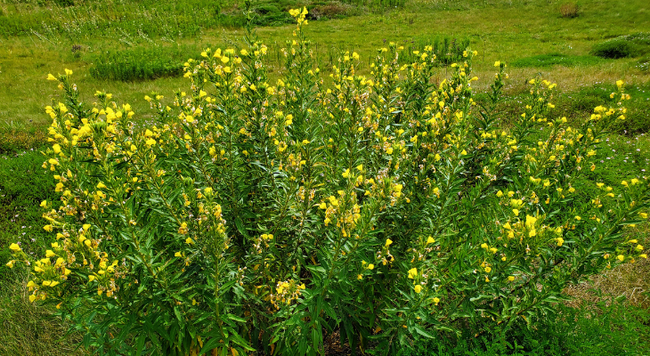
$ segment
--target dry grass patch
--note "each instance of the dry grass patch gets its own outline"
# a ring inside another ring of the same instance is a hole
[[[570,287],[565,290],[567,294],[575,298],[569,305],[576,307],[594,305],[599,302],[606,302],[608,306],[613,299],[623,298],[632,305],[648,310],[650,309],[650,264],[650,260],[646,259],[638,259],[633,263],[628,263],[622,264],[607,270],[601,275],[592,277],[589,281],[578,284]],[[650,243],[650,228],[646,227],[642,229],[638,228],[632,232],[630,237],[638,240],[641,245],[646,246],[646,254],[650,253],[648,247]]]
[[[573,18],[578,17],[579,13],[578,15],[579,8],[577,3],[565,3],[560,6],[560,13],[563,18]]]
[[[53,316],[47,307],[37,305],[28,301],[28,292],[25,287],[25,283],[8,285],[5,290],[0,291],[0,355],[41,356],[75,356],[88,355],[85,351],[77,346],[81,340],[81,334],[66,336],[67,326],[60,319]]]

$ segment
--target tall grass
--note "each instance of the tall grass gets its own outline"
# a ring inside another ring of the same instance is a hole
[[[5,16],[0,16],[0,36],[4,37],[25,35],[58,36],[72,40],[101,36],[109,36],[125,32],[131,34],[141,33],[150,36],[163,36],[171,38],[178,38],[196,36],[202,29],[224,26],[241,26],[240,14],[225,14],[221,12],[223,3],[218,0],[182,0],[170,2],[155,2],[147,0],[135,1],[118,0],[113,2],[95,1],[78,1],[76,6],[60,6],[53,2],[31,2],[21,3],[17,1],[5,7]]]
[[[114,36],[123,33],[174,38],[195,37],[204,29],[224,27],[243,27],[246,21],[238,2],[231,0],[181,0],[173,1],[127,0],[105,1],[89,0],[10,0],[1,9],[4,16],[0,16],[0,37],[30,35],[38,37],[55,38],[60,37],[75,41],[98,36]],[[254,2],[252,9],[255,13],[254,24],[260,26],[282,25],[291,22],[287,12],[289,8],[305,6],[316,8],[327,17],[335,16],[343,16],[359,13],[351,10],[349,5],[372,10],[401,7],[405,4],[407,0],[355,0],[331,1],[267,0]]]
[[[183,76],[183,63],[189,58],[198,58],[201,51],[193,47],[183,46],[175,46],[167,47],[157,46],[155,47],[138,47],[114,51],[105,51],[97,55],[90,70],[92,77],[103,80],[136,81],[166,77]]]
[[[412,63],[419,55],[415,53],[422,53],[425,47],[429,45],[433,47],[433,53],[435,53],[439,65],[446,66],[462,60],[464,53],[470,46],[470,40],[466,38],[437,37],[433,38],[425,37],[419,37],[406,44],[407,52],[399,59],[405,63]]]
[[[74,344],[80,340],[77,334],[66,338],[67,324],[54,318],[48,308],[36,306],[27,299],[28,293],[25,287],[27,272],[21,268],[10,269],[5,265],[10,259],[8,248],[10,242],[18,241],[23,248],[31,254],[40,254],[50,242],[42,228],[42,212],[38,207],[42,199],[55,200],[54,187],[54,180],[41,166],[44,158],[39,149],[44,144],[44,140],[30,140],[20,131],[9,130],[2,128],[0,132],[0,355],[50,356],[69,355],[83,355]]]

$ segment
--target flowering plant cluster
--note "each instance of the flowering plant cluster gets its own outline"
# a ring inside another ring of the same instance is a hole
[[[578,128],[552,112],[555,85],[538,77],[529,81],[530,97],[515,123],[506,127],[492,114],[506,78],[504,63],[495,62],[496,77],[484,105],[473,100],[472,58],[478,54],[468,49],[447,80],[433,82],[439,68],[431,47],[415,54],[416,62],[399,64],[403,49],[394,43],[377,51],[367,76],[358,74],[359,55],[344,52],[329,77],[322,77],[303,32],[306,10],[291,10],[299,25],[283,54],[287,62],[280,79],[270,80],[264,61],[268,47],[253,40],[246,49],[206,49],[201,60],[188,60],[184,69],[191,86],[168,100],[161,96],[146,97],[155,115],[142,127],[130,105],[116,103],[108,93],[98,91],[92,108],[81,103],[70,73],[50,77],[65,93],[65,101],[46,108],[52,119],[48,157],[43,166],[53,172],[61,202],[43,201],[45,229],[57,237],[42,259],[33,260],[13,243],[14,262],[31,265],[30,300],[55,304],[61,314],[85,333],[84,342],[102,354],[235,355],[258,351],[270,354],[323,354],[324,337],[337,331],[352,346],[392,353],[415,340],[468,330],[479,333],[497,325],[507,326],[519,320],[531,323],[554,312],[552,305],[564,299],[563,288],[611,266],[645,257],[642,246],[626,237],[623,227],[647,220],[649,181],[637,178],[612,188],[592,179],[597,168],[594,156],[608,127],[626,114],[621,104],[627,98],[622,81],[609,106],[600,106]]]

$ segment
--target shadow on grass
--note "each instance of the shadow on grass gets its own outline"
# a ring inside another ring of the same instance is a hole
[[[602,59],[594,56],[581,56],[567,55],[556,53],[552,53],[550,54],[545,54],[522,58],[514,61],[510,64],[514,67],[550,67],[556,65],[560,65],[568,67],[581,66],[586,66],[597,65],[606,61]]]

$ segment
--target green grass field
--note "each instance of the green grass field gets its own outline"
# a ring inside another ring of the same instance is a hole
[[[204,47],[241,47],[244,35],[242,5],[234,0],[181,0],[174,2],[143,0],[0,0],[0,355],[85,355],[90,353],[75,348],[82,334],[77,331],[67,335],[65,322],[51,317],[48,308],[30,304],[25,289],[26,271],[4,267],[9,259],[9,244],[18,241],[31,253],[41,252],[47,242],[38,205],[42,200],[57,200],[51,175],[40,167],[49,119],[43,108],[59,95],[56,86],[44,79],[69,67],[85,101],[91,102],[96,89],[112,93],[118,102],[130,103],[137,114],[150,106],[143,97],[155,92],[168,96],[186,85],[181,68],[185,59],[199,56]],[[389,41],[416,50],[428,44],[467,41],[479,54],[474,64],[480,92],[491,83],[495,61],[508,62],[507,100],[498,105],[498,115],[506,123],[518,116],[526,81],[538,75],[558,84],[561,93],[556,99],[556,116],[565,116],[572,122],[584,119],[614,91],[616,79],[623,79],[631,97],[627,121],[620,124],[599,153],[602,166],[600,178],[607,184],[619,184],[621,179],[648,175],[650,171],[650,3],[646,0],[619,2],[608,0],[581,0],[576,17],[563,17],[560,10],[565,1],[547,0],[377,0],[321,1],[270,0],[255,3],[257,34],[270,48],[270,62],[280,64],[282,47],[294,28],[286,14],[287,9],[305,4],[314,15],[305,31],[313,42],[319,66],[327,72],[341,51],[357,51],[365,61]],[[650,262],[640,261],[570,289],[578,309],[566,309],[567,319],[547,324],[543,330],[504,336],[501,340],[471,340],[453,345],[441,343],[416,347],[417,354],[474,354],[548,354],[643,355],[650,349]],[[642,244],[650,247],[650,231],[646,226],[635,233]],[[611,59],[594,49],[607,47],[610,53],[623,53]],[[546,340],[562,334],[566,348]],[[521,340],[525,345],[513,346],[512,340]],[[445,77],[446,67],[440,67],[440,78]],[[601,291],[590,291],[592,285]]]

